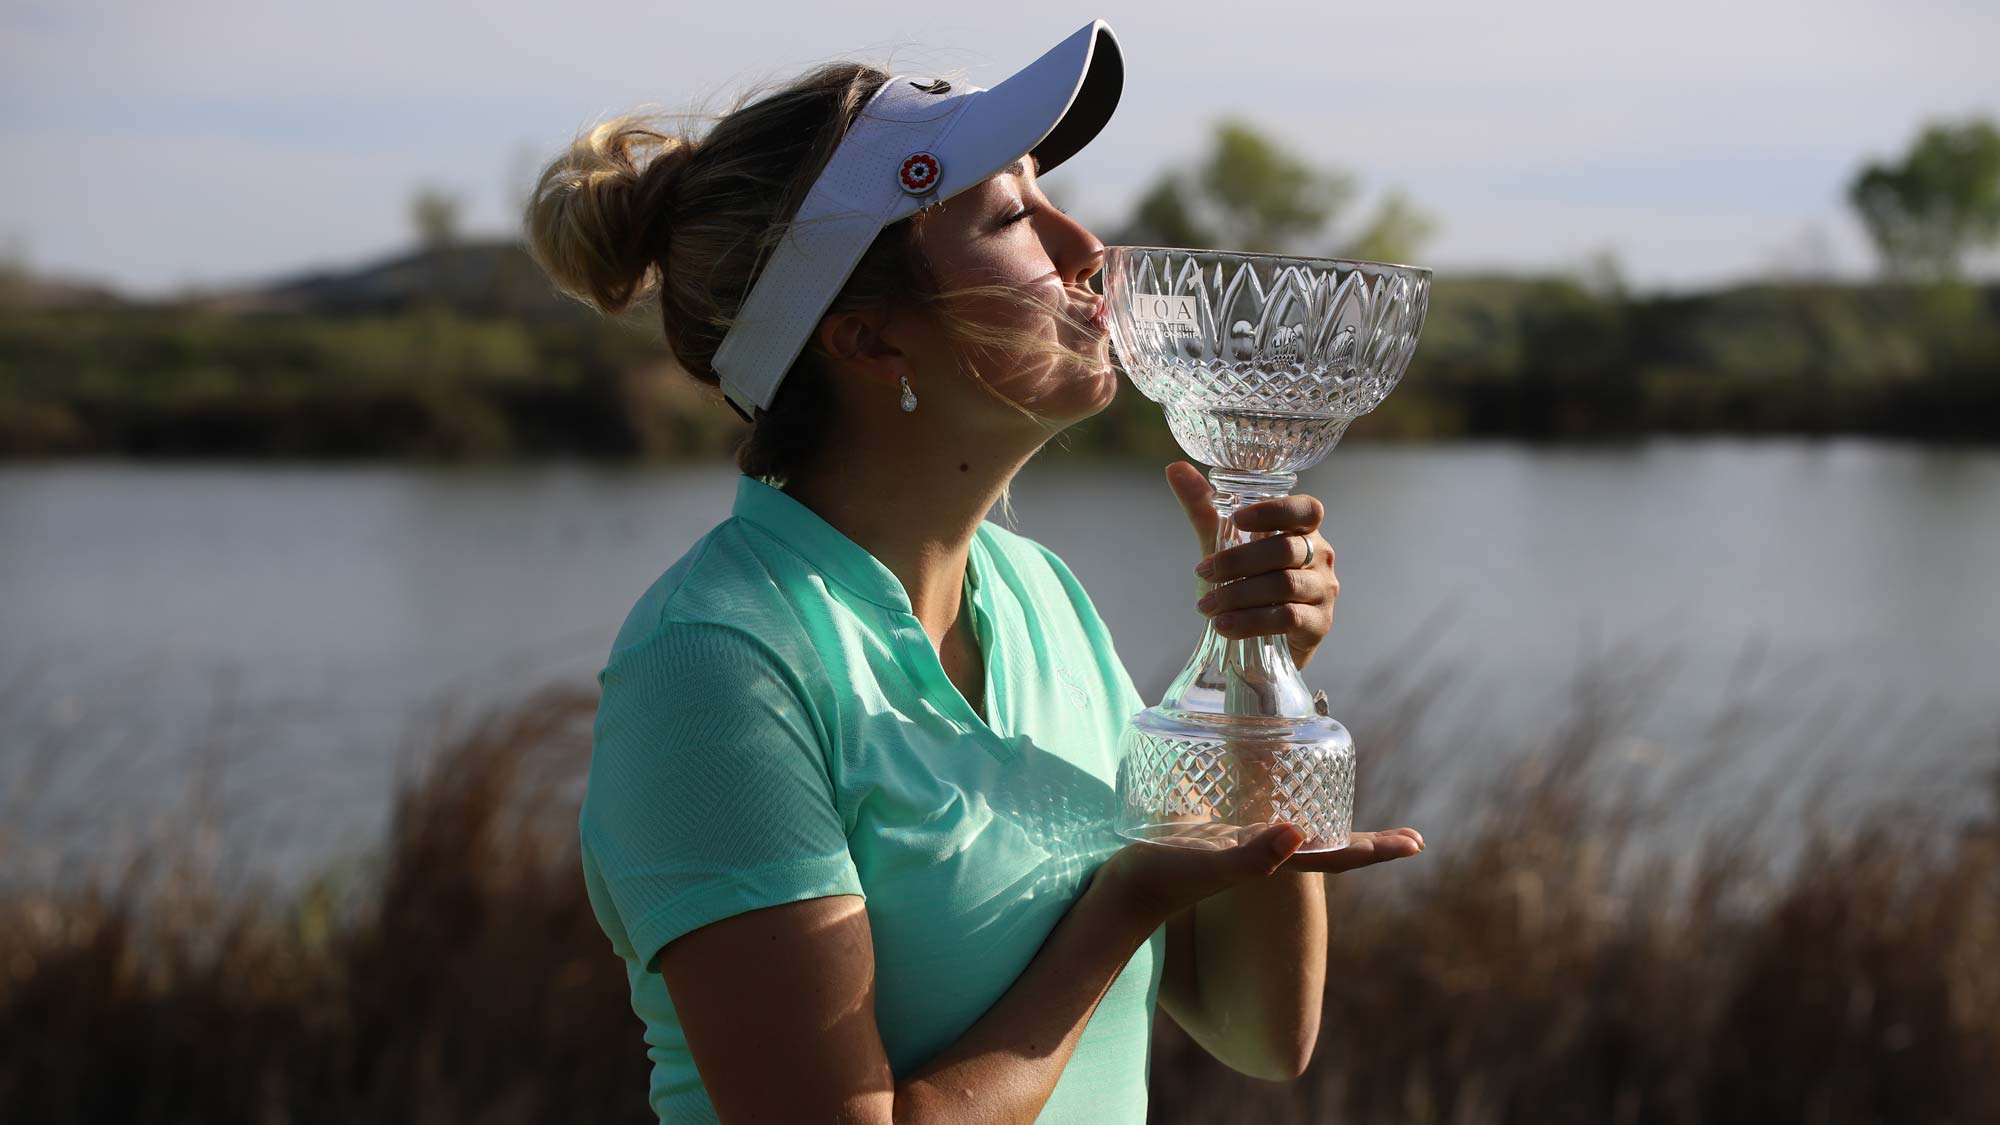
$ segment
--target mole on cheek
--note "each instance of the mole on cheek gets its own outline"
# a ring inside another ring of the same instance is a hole
[[[969,471],[969,465],[966,463],[961,463],[960,469],[962,472]]]

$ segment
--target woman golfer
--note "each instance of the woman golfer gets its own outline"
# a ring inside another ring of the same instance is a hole
[[[1301,833],[1284,823],[1217,851],[1123,844],[1111,825],[1118,736],[1127,716],[1145,707],[1089,597],[1061,558],[984,517],[1053,434],[1106,408],[1117,388],[1099,297],[1088,286],[1105,249],[1089,230],[1050,204],[1039,181],[1099,133],[1118,102],[1124,66],[1111,28],[1095,20],[993,88],[847,63],[824,65],[719,117],[698,140],[636,113],[595,127],[544,170],[525,217],[535,257],[560,288],[611,314],[656,293],[666,337],[681,365],[750,421],[732,511],[638,597],[597,677],[602,691],[579,830],[588,898],[626,973],[652,1063],[650,1105],[666,1121],[1144,1121],[1155,1002],[1227,1066],[1268,1080],[1298,1076],[1311,1056],[1320,1020],[1326,937],[1322,875],[1420,851],[1416,832],[1358,833],[1345,851],[1294,856]],[[1225,637],[1283,634],[1301,666],[1327,632],[1338,587],[1315,498],[1295,494],[1242,508],[1239,526],[1273,534],[1216,554],[1212,613]],[[1200,543],[1214,542],[1209,486],[1193,464],[1167,470]]]

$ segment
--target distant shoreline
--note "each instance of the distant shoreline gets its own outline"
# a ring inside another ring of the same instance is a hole
[[[0,458],[79,456],[483,460],[560,455],[617,461],[726,457],[744,429],[716,394],[677,369],[649,305],[612,322],[555,293],[519,247],[501,242],[399,258],[349,274],[318,274],[187,303],[119,303],[84,290],[62,295],[0,285]],[[1699,295],[1643,296],[1588,287],[1573,278],[1438,277],[1416,358],[1383,407],[1354,425],[1354,441],[1455,438],[1596,439],[1656,434],[1855,435],[1975,443],[2000,442],[2000,285],[1918,287],[1810,282],[1737,286]],[[1064,435],[1068,449],[1106,456],[1179,456],[1157,407],[1126,385],[1110,408]]]

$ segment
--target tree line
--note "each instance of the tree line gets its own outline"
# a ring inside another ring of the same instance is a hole
[[[33,300],[34,279],[16,264],[0,272],[0,455],[495,458],[552,454],[652,458],[725,455],[743,436],[735,415],[673,365],[649,305],[609,322],[555,293],[515,242],[465,240],[450,196],[427,188],[412,201],[417,248],[361,270],[299,276],[246,292],[142,305],[106,300]],[[1902,157],[1861,167],[1847,194],[1881,255],[1879,282],[1774,281],[1690,295],[1633,295],[1610,260],[1568,276],[1439,276],[1419,350],[1395,395],[1350,431],[1353,439],[1480,437],[1595,439],[1654,433],[1850,433],[1978,442],[2000,439],[2000,288],[1966,281],[1967,258],[2000,242],[2000,130],[1979,119],[1926,125]],[[1203,157],[1148,184],[1125,222],[1100,234],[1108,244],[1215,246],[1397,261],[1417,259],[1436,222],[1403,194],[1390,191],[1370,214],[1353,220],[1354,178],[1303,163],[1246,122],[1221,121]],[[1157,408],[1127,386],[1109,410],[1063,435],[1069,449],[1109,455],[1178,456]]]

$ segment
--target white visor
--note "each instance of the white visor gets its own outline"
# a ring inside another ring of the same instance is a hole
[[[868,101],[808,193],[784,238],[774,248],[712,362],[727,396],[748,419],[754,406],[768,408],[788,370],[867,249],[884,227],[992,177],[1024,155],[1035,154],[1044,175],[1083,147],[1108,121],[1122,90],[1123,60],[1111,28],[1102,19],[1093,21],[993,88],[910,75],[892,76]]]

